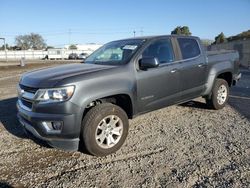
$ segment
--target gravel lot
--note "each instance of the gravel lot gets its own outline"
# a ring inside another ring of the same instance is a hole
[[[67,152],[48,147],[43,143],[26,136],[17,121],[15,103],[17,99],[15,88],[21,74],[26,71],[44,67],[49,64],[41,64],[37,65],[29,65],[24,68],[13,66],[6,68],[0,66],[0,187],[102,187],[249,187],[250,183],[250,71],[242,70],[243,74],[242,80],[237,87],[232,88],[229,104],[224,109],[217,111],[207,109],[204,103],[200,98],[182,105],[176,105],[143,115],[132,120],[128,137],[122,148],[115,154],[101,158],[91,156],[78,152]],[[53,66],[59,65],[54,63],[48,65]]]

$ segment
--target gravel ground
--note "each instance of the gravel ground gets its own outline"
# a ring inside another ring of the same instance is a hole
[[[117,153],[101,158],[95,157],[79,152],[68,152],[48,147],[42,142],[26,136],[17,121],[15,104],[16,100],[16,93],[15,88],[21,74],[28,70],[44,67],[49,65],[40,65],[34,66],[30,65],[25,68],[16,67],[0,68],[0,187],[108,187],[249,187],[250,183],[250,86],[250,71],[244,70],[242,80],[237,87],[233,88],[229,103],[224,109],[217,111],[207,109],[202,98],[197,99],[182,105],[176,105],[149,113],[138,117],[130,121],[130,129],[128,137],[124,145]]]

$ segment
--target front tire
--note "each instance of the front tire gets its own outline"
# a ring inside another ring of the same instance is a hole
[[[90,109],[85,116],[82,123],[82,127],[81,138],[86,149],[90,154],[97,156],[103,156],[108,155],[117,151],[122,145],[127,137],[129,124],[127,115],[123,109],[116,105],[109,103],[104,103],[96,106]]]
[[[211,93],[209,98],[208,96],[207,100],[206,98],[206,104],[207,102],[208,106],[216,110],[222,109],[226,104],[228,100],[229,96],[229,87],[227,81],[223,79],[216,79]]]

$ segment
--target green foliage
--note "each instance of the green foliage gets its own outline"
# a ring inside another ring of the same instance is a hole
[[[227,38],[225,36],[223,32],[222,32],[217,36],[215,38],[215,42],[213,43],[218,44],[222,43],[227,42]]]
[[[7,43],[6,45],[6,50],[22,50],[17,46],[9,46]],[[3,44],[0,48],[0,52],[1,51],[5,50],[5,48]]]
[[[69,47],[70,50],[76,50],[77,48],[77,46],[73,44],[72,43]]]
[[[181,27],[179,26],[175,28],[171,33],[171,34],[175,34],[180,35],[182,34]]]
[[[40,50],[45,48],[46,46],[46,44],[43,38],[40,34],[32,33],[28,34],[30,35],[20,35],[16,36],[15,41],[16,45],[23,50],[31,49]]]
[[[215,42],[212,44],[218,44],[226,42],[229,42],[237,40],[244,40],[250,38],[250,30],[246,31],[245,31],[237,35],[228,37],[227,39],[222,31],[218,36],[215,37]]]
[[[171,30],[171,34],[182,35],[184,35],[189,36],[193,34],[191,33],[188,26],[182,26],[184,27],[179,26],[177,27],[172,31]]]
[[[250,30],[246,31],[245,31],[237,35],[229,37],[228,40],[229,41],[239,40],[243,40],[249,38],[250,38]]]
[[[5,46],[3,44],[0,48],[0,50],[5,50]],[[8,44],[6,44],[6,49],[8,49]]]

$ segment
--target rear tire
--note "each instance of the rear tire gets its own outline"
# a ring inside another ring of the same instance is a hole
[[[85,116],[82,123],[82,127],[81,138],[86,150],[91,154],[97,156],[103,156],[108,155],[117,151],[123,144],[127,136],[129,126],[128,119],[127,115],[123,109],[116,105],[109,103],[104,103],[96,106],[90,109]]]
[[[206,102],[209,107],[216,110],[222,109],[226,104],[228,100],[229,96],[229,87],[227,81],[223,79],[216,79],[213,87],[210,96],[206,98]]]

